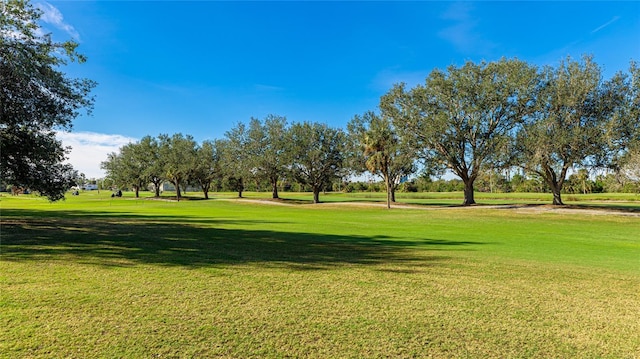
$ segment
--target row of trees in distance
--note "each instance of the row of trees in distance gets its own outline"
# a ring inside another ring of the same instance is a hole
[[[102,165],[110,178],[137,190],[152,182],[157,190],[162,180],[172,181],[180,196],[180,185],[188,182],[200,185],[206,197],[213,179],[224,177],[232,181],[241,197],[244,184],[249,178],[259,178],[271,183],[274,198],[278,198],[278,184],[283,178],[309,186],[313,192],[314,202],[318,202],[320,193],[332,180],[369,172],[383,179],[389,204],[395,200],[395,192],[401,179],[415,174],[419,166],[427,175],[437,175],[449,170],[463,181],[464,205],[474,204],[474,184],[481,175],[490,171],[507,171],[515,168],[542,179],[553,194],[553,204],[562,204],[562,189],[572,169],[606,169],[633,177],[639,167],[640,135],[640,68],[632,61],[628,73],[620,72],[605,81],[599,66],[587,55],[580,60],[565,59],[556,67],[539,68],[516,59],[477,63],[467,62],[463,66],[432,70],[423,84],[410,88],[398,83],[381,98],[378,111],[369,111],[352,119],[345,130],[317,123],[290,123],[283,117],[271,115],[263,120],[253,119],[247,124],[239,123],[225,134],[225,138],[197,144],[191,136],[179,134],[143,138],[140,142],[122,147],[119,153],[112,153]]]
[[[171,136],[162,134],[157,137],[146,136],[141,141],[123,146],[118,153],[111,153],[101,165],[109,178],[118,185],[132,188],[136,192],[152,183],[158,197],[161,184],[166,180],[173,184],[180,200],[182,186],[187,184],[198,185],[207,199],[213,181],[226,179],[241,198],[246,182],[250,179],[260,179],[268,182],[273,190],[273,198],[279,198],[278,183],[285,177],[310,187],[314,195],[314,201],[318,203],[320,192],[336,179],[344,177],[347,173],[347,137],[343,130],[316,123],[295,123],[290,126],[284,117],[270,116],[263,121],[252,119],[248,126],[240,123],[225,134],[225,138],[211,141],[203,141],[200,145],[189,135],[175,134]]]

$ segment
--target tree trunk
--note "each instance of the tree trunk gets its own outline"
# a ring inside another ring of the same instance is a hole
[[[473,181],[469,179],[467,179],[464,183],[464,198],[463,205],[468,206],[466,205],[471,205],[476,203],[474,199],[474,192]]]
[[[551,189],[553,196],[553,205],[564,205],[561,198],[561,192],[564,181],[568,167],[569,165],[565,164],[559,176],[556,176],[555,172],[550,166],[546,165],[544,167],[544,173],[540,173],[543,177]]]
[[[319,198],[320,188],[314,186],[313,189],[313,203],[315,204],[320,203]]]
[[[134,186],[135,193],[135,197],[138,198],[139,198],[139,186]]]
[[[208,193],[210,188],[210,183],[207,185],[202,185],[201,187],[204,194],[205,199],[209,199]]]
[[[553,205],[564,205],[561,198],[561,187],[558,183],[554,183],[556,184],[551,185],[551,189],[553,194]]]
[[[242,194],[244,189],[244,186],[242,178],[239,178],[237,184],[238,198],[242,198]]]
[[[181,195],[180,187],[180,183],[179,180],[176,180],[174,183],[174,184],[176,191],[177,200],[180,201]]]
[[[154,184],[155,196],[155,197],[159,197],[160,196],[160,192],[161,186],[162,185],[161,181],[154,181],[153,184]]]
[[[387,196],[387,208],[390,209],[391,207],[391,189],[390,180],[389,176],[385,176],[385,184]]]
[[[272,181],[272,198],[274,199],[278,199],[279,197],[278,193],[277,180],[275,181],[276,182]]]

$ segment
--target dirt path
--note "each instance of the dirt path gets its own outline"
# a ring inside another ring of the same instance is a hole
[[[523,213],[541,214],[546,213],[573,214],[598,215],[616,215],[623,216],[640,217],[640,212],[634,209],[591,208],[587,208],[571,206],[560,206],[537,204],[518,204],[496,205],[453,206],[445,206],[437,205],[431,206],[415,204],[401,204],[392,204],[391,209],[398,209],[431,210],[463,210],[486,209],[508,210]],[[374,208],[386,208],[386,203],[380,202],[357,201],[351,202],[325,202],[317,204],[312,204],[305,201],[289,201],[285,200],[236,198],[234,199],[221,199],[219,200],[260,204],[265,205],[289,206],[322,207],[351,207]]]

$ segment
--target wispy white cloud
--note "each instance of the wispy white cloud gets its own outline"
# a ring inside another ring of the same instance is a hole
[[[58,132],[56,136],[66,148],[68,146],[72,148],[68,156],[68,163],[72,164],[75,169],[84,174],[88,178],[99,178],[104,177],[105,173],[100,168],[100,163],[106,160],[109,153],[118,152],[119,148],[129,143],[137,142],[138,139],[115,134],[106,134],[90,132]]]
[[[618,16],[615,16],[607,22],[599,26],[593,30],[592,29],[591,34],[594,34],[605,28],[619,20],[622,17]]]
[[[46,2],[40,2],[35,5],[38,9],[42,11],[41,20],[46,23],[52,25],[58,29],[65,32],[74,39],[79,40],[79,34],[73,26],[65,22],[62,14],[57,8],[50,4]]]
[[[455,2],[445,12],[441,14],[441,18],[450,22],[451,24],[441,30],[438,34],[439,37],[449,42],[459,51],[466,54],[478,53],[485,55],[491,49],[495,47],[493,43],[483,37],[477,28],[478,21],[473,15],[473,4],[466,2]]]

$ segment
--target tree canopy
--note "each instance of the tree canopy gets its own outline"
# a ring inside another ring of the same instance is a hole
[[[293,178],[303,184],[309,185],[312,190],[314,203],[319,203],[319,194],[333,179],[341,177],[344,173],[344,166],[346,142],[346,134],[340,129],[332,128],[324,124],[306,122],[302,123],[296,123],[291,126],[290,137],[292,160],[291,171]]]
[[[290,163],[290,153],[289,142],[287,141],[288,127],[286,118],[280,116],[270,115],[263,121],[253,118],[250,122],[247,135],[247,150],[252,169],[256,177],[266,179],[270,183],[272,190],[272,198],[276,199],[279,198],[278,191],[278,182],[284,175]]]
[[[176,190],[176,195],[179,202],[181,195],[181,185],[186,185],[194,165],[197,144],[191,135],[183,135],[179,133],[171,136],[165,134],[159,135],[160,155],[164,161],[164,177],[173,184]]]
[[[217,140],[215,141],[203,141],[202,145],[198,146],[195,152],[195,156],[193,160],[193,165],[189,177],[190,181],[198,184],[202,190],[206,200],[209,198],[209,193],[212,183],[217,179],[221,178],[221,145],[220,147],[221,140]]]
[[[539,88],[536,94],[534,110],[527,118],[517,136],[517,151],[520,156],[519,163],[528,171],[534,172],[543,178],[553,193],[553,204],[562,205],[561,191],[569,170],[577,166],[582,167],[602,166],[608,157],[607,150],[611,148],[608,144],[610,139],[606,132],[610,122],[624,105],[625,88],[613,85],[620,80],[617,76],[606,82],[602,80],[601,68],[589,57],[585,57],[582,61],[575,61],[569,58],[563,61],[557,68],[545,67],[540,74]],[[615,133],[611,135],[619,139],[622,133]]]
[[[433,70],[426,79],[425,84],[406,91],[404,84],[398,84],[382,97],[380,107],[392,118],[395,125],[420,154],[428,166],[448,168],[465,183],[463,205],[475,204],[473,184],[482,170],[489,167],[503,165],[508,151],[508,142],[513,130],[527,113],[534,91],[536,75],[535,68],[520,60],[503,60],[496,62],[475,64],[469,61],[461,67],[450,66],[447,71]]]
[[[224,176],[232,185],[238,193],[238,197],[241,198],[245,187],[244,181],[252,173],[252,166],[250,162],[249,149],[249,143],[247,126],[241,122],[225,133],[225,139],[220,143],[221,155],[223,166],[223,172]]]
[[[70,164],[64,164],[68,151],[55,136],[56,130],[72,130],[72,120],[78,116],[81,109],[91,110],[93,103],[90,91],[96,84],[91,80],[71,78],[60,69],[70,61],[85,62],[85,57],[76,51],[78,45],[75,41],[54,42],[50,34],[41,35],[42,31],[38,24],[41,12],[25,1],[8,1],[3,3],[0,16],[0,142],[2,147],[0,157],[0,175],[4,181],[37,191],[51,200],[61,200],[77,175]]]
[[[356,162],[362,162],[367,170],[382,177],[387,191],[387,208],[391,207],[391,202],[395,202],[395,192],[401,179],[415,172],[415,153],[402,138],[400,138],[389,117],[377,115],[371,110],[360,116],[356,115],[348,124],[348,134],[356,144],[356,156],[361,156],[361,160]]]

